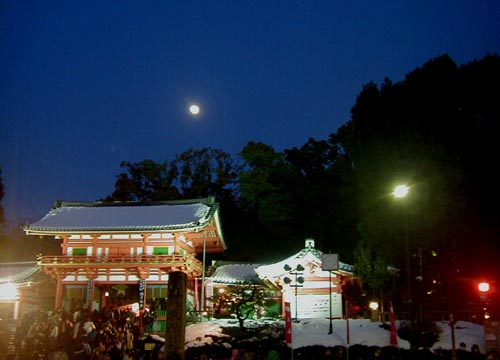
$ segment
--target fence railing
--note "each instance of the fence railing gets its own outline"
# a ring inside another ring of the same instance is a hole
[[[74,265],[91,267],[102,266],[108,267],[111,265],[120,265],[120,267],[134,267],[144,265],[159,267],[184,267],[201,272],[202,267],[202,263],[192,255],[180,255],[177,254],[173,255],[103,255],[89,256],[85,255],[51,256],[41,256],[38,260],[38,266],[44,267],[62,267]]]

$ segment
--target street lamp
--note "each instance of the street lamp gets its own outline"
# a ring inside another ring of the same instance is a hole
[[[488,282],[482,282],[478,284],[478,290],[483,293],[487,293],[489,291],[490,287]]]
[[[294,270],[292,272],[292,268],[287,264],[283,267],[290,275],[294,275],[295,277],[295,282],[293,285],[291,279],[287,277],[284,278],[284,282],[291,287],[295,288],[295,321],[299,320],[298,319],[298,288],[303,286],[302,284],[304,283],[304,279],[301,275],[303,274],[304,268],[302,265],[298,264]]]
[[[371,315],[371,321],[374,322],[379,321],[379,303],[376,301],[371,301],[369,304],[369,308],[370,308],[372,312]]]
[[[411,303],[411,285],[410,262],[410,250],[408,232],[408,222],[406,208],[405,203],[402,203],[403,210],[404,232],[404,237],[406,257],[406,280],[407,300]],[[393,193],[394,197],[398,199],[405,199],[409,192],[409,186],[405,185],[406,184],[402,184],[395,187]]]
[[[402,201],[402,208],[404,225],[404,236],[406,259],[406,284],[407,300],[409,316],[411,322],[410,335],[410,345],[413,350],[414,347],[414,326],[415,318],[413,312],[412,287],[411,273],[410,256],[410,248],[408,230],[408,218],[406,206],[406,201]],[[395,187],[393,193],[394,197],[398,200],[405,200],[409,193],[409,186],[405,184],[400,184]]]
[[[488,310],[488,294],[490,290],[490,286],[489,282],[482,282],[478,283],[478,289],[480,293],[480,297],[481,303],[483,310],[482,312],[483,320],[488,320],[490,316]]]
[[[403,198],[407,196],[409,192],[409,188],[407,185],[403,184],[401,185],[396,186],[393,193],[396,198]]]

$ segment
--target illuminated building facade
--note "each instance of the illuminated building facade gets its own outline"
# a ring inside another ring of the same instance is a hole
[[[35,262],[5,262],[0,264],[0,319],[8,320],[20,318],[23,314],[43,308],[51,298],[51,293],[53,289],[52,284],[49,277],[38,270]]]
[[[322,260],[323,252],[315,248],[315,243],[313,239],[306,239],[305,246],[300,252],[273,264],[222,264],[216,268],[207,280],[207,293],[212,295],[230,285],[236,285],[248,282],[261,283],[266,285],[271,290],[270,295],[282,303],[281,310],[283,316],[285,302],[290,302],[292,317],[303,318],[329,318],[341,318],[343,314],[343,308],[341,286],[343,282],[353,276],[354,267],[338,261],[338,269],[330,272],[322,269]]]

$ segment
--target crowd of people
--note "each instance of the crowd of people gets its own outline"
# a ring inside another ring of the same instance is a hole
[[[127,307],[107,307],[91,313],[80,307],[69,313],[63,309],[39,311],[27,314],[17,321],[14,343],[15,352],[6,357],[14,360],[35,359],[62,360],[158,360],[163,358],[162,340],[147,334],[147,322],[143,312],[141,316]],[[352,346],[347,350],[341,346],[331,348],[316,346],[295,350],[293,358],[306,360],[321,359],[344,360],[348,359],[361,360],[414,360],[500,360],[497,352],[481,354],[477,345],[473,345],[468,350],[462,342],[453,357],[451,351],[437,351],[421,350],[414,352],[391,347],[374,349],[366,346]],[[219,359],[232,360],[274,360],[290,358],[290,349],[275,343],[266,346],[254,344],[247,348],[241,347],[237,349],[221,348],[189,349],[185,358],[211,360]]]
[[[44,311],[27,314],[18,320],[14,343],[16,352],[10,356],[15,359],[50,359],[61,360],[68,359],[117,360],[140,359],[153,359],[158,358],[159,350],[149,347],[146,352],[143,342],[143,329],[142,318],[129,309],[120,307],[112,308],[107,307],[90,314],[81,308],[76,309],[72,312],[68,312],[63,309]]]

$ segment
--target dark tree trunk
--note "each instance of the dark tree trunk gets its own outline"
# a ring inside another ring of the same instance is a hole
[[[167,313],[166,331],[165,352],[166,359],[176,359],[185,360],[185,338],[186,316],[187,278],[186,274],[182,272],[173,272],[169,274],[167,301],[166,307]]]

